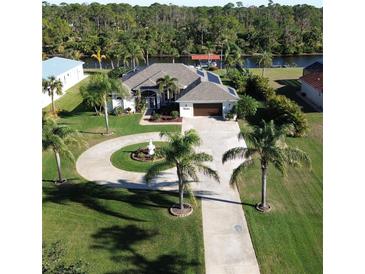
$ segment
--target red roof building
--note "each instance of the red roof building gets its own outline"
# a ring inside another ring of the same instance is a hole
[[[193,54],[192,56],[191,54],[192,60],[220,60],[220,56],[215,54]]]
[[[305,82],[312,87],[317,90],[323,93],[323,72],[315,72],[313,73],[307,74],[301,77],[300,80]]]

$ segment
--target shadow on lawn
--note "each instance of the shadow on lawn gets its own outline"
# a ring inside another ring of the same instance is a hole
[[[282,86],[276,90],[277,94],[286,96],[288,98],[296,102],[301,108],[304,113],[318,112],[317,111],[316,109],[315,109],[301,98],[298,94],[297,92],[300,92],[301,88],[301,83],[296,79],[284,79],[280,80],[276,80],[277,83]]]
[[[107,200],[127,203],[138,208],[169,208],[173,202],[172,197],[177,197],[177,194],[169,193],[163,193],[156,191],[132,190],[122,190],[117,191],[110,187],[97,185],[91,181],[87,183],[71,183],[58,186],[52,185],[47,185],[42,188],[45,194],[43,201],[45,203],[49,202],[61,204],[65,204],[68,202],[72,202],[81,204],[88,208],[110,216],[131,221],[144,222],[145,220],[129,216],[120,212],[116,212],[103,205],[103,200]]]
[[[114,226],[103,228],[94,234],[92,236],[96,242],[90,248],[107,250],[111,255],[111,260],[126,266],[131,265],[129,269],[113,272],[109,272],[109,274],[125,273],[140,274],[158,274],[162,273],[167,274],[184,273],[191,267],[200,265],[197,261],[187,261],[186,256],[182,254],[174,253],[167,255],[162,255],[152,260],[145,257],[137,252],[134,246],[145,241],[150,241],[159,233],[156,231],[150,231],[142,229],[134,225],[123,226],[114,225]]]

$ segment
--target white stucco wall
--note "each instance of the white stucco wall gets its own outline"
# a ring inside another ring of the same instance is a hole
[[[305,93],[306,94],[306,98],[318,106],[320,106],[322,109],[323,107],[323,93],[315,89],[311,86],[306,83],[307,82],[301,81],[302,85],[301,92]]]
[[[225,119],[225,115],[230,112],[233,107],[235,103],[236,102],[223,102],[222,106],[223,108],[223,112],[222,110],[223,116]]]
[[[131,108],[131,112],[135,112],[135,100],[134,98],[124,99],[118,99],[114,96],[109,102],[108,105],[108,112],[113,112],[113,110],[117,107],[121,107],[124,109],[129,108],[127,107]]]
[[[192,117],[194,116],[193,107],[193,103],[179,103],[180,117]]]
[[[59,96],[55,94],[54,99],[55,100],[56,100],[63,96],[67,90],[78,83],[86,77],[84,74],[83,67],[81,63],[80,65],[74,68],[59,75],[55,75],[56,79],[61,81],[63,86],[62,90],[63,94]],[[51,97],[47,95],[49,94],[47,93],[46,93],[42,95],[42,108],[50,104],[51,102]]]

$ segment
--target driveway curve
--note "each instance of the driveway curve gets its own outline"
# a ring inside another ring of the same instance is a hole
[[[135,189],[148,189],[171,190],[177,190],[177,179],[176,172],[174,168],[166,170],[158,177],[148,184],[147,185],[144,179],[144,173],[132,172],[119,169],[113,166],[110,159],[113,153],[123,147],[130,145],[149,141],[151,139],[154,141],[161,141],[161,139],[158,132],[152,132],[119,137],[102,142],[88,149],[81,154],[77,160],[76,165],[77,172],[84,178],[99,184],[120,187]]]

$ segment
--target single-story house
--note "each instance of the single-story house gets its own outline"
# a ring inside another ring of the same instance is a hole
[[[58,57],[54,57],[49,59],[42,62],[42,79],[46,79],[51,76],[53,76],[57,79],[61,81],[63,86],[63,91],[65,91],[79,82],[85,78],[83,67],[84,62],[75,60]],[[42,103],[42,107],[44,107],[51,103],[51,99],[47,94],[43,94]],[[62,96],[55,95],[55,100]]]
[[[153,110],[159,109],[160,107],[174,102],[179,104],[180,117],[207,116],[225,116],[232,108],[235,103],[239,100],[236,90],[230,87],[223,85],[219,76],[212,72],[198,69],[181,63],[155,63],[139,71],[129,74],[123,77],[123,85],[134,95],[137,90],[141,91],[142,96],[146,101],[148,109]],[[167,75],[177,79],[177,83],[179,90],[178,95],[173,98],[169,98],[166,94],[159,92],[159,88],[157,82],[158,79],[162,78]],[[112,106],[113,108],[119,104],[121,100],[113,99]]]
[[[319,72],[323,72],[323,63],[319,61],[317,61],[307,66],[303,69],[303,76],[311,73]]]
[[[322,109],[323,109],[323,72],[316,72],[308,74],[307,74],[301,77],[300,81],[302,85],[301,90],[302,94],[306,96],[309,100]]]

